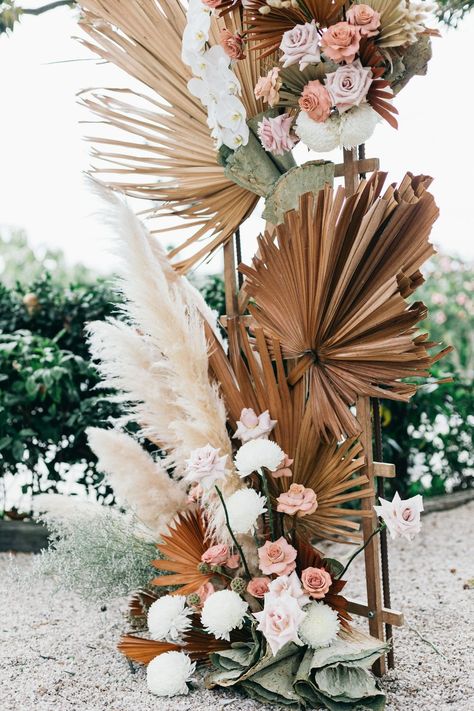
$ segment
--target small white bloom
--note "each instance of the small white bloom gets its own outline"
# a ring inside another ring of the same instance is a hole
[[[340,623],[338,617],[337,612],[322,602],[314,602],[306,608],[306,616],[300,626],[298,631],[299,637],[303,643],[314,649],[328,646],[336,640],[340,627]]]
[[[381,506],[374,506],[377,515],[383,519],[392,538],[396,538],[400,536],[411,540],[421,529],[421,513],[423,509],[422,495],[418,495],[406,500],[402,500],[397,492],[394,496],[392,502],[379,498]]]
[[[317,152],[322,152],[331,151],[339,145],[339,117],[335,120],[331,118],[324,122],[317,122],[310,118],[308,113],[301,111],[297,117],[295,127],[295,133],[299,136],[301,140],[308,148]]]
[[[150,692],[158,696],[171,697],[182,694],[187,695],[189,692],[188,682],[190,681],[195,670],[196,664],[192,662],[189,656],[182,652],[174,651],[169,651],[154,658],[147,666],[147,685]]]
[[[232,530],[235,534],[240,534],[253,533],[256,527],[259,516],[263,514],[266,510],[266,498],[253,489],[240,489],[230,496],[225,502],[228,514],[230,526]]]
[[[235,457],[234,462],[240,476],[244,477],[264,467],[272,471],[277,470],[279,466],[285,458],[285,454],[281,448],[274,442],[266,439],[259,438],[247,442],[240,447]]]
[[[229,128],[236,132],[238,132],[245,123],[246,115],[245,108],[242,102],[235,95],[225,95],[220,97],[217,107],[216,112],[217,119],[220,125],[224,128]]]
[[[234,629],[239,629],[243,626],[244,617],[248,608],[248,604],[236,593],[230,590],[222,590],[213,594],[207,598],[204,604],[201,616],[201,623],[208,633],[212,634],[218,639],[224,639],[228,641],[230,638],[230,632]]]
[[[378,113],[367,103],[364,103],[360,106],[354,107],[343,114],[340,118],[341,123],[340,130],[340,145],[347,149],[363,144],[373,133],[380,118]]]
[[[193,611],[186,606],[186,597],[182,595],[166,595],[153,602],[148,611],[147,618],[148,629],[152,638],[157,641],[180,642],[183,634],[191,627],[191,622],[190,617]]]
[[[277,596],[283,594],[287,594],[295,598],[301,607],[303,607],[310,602],[310,597],[305,594],[302,587],[301,582],[296,572],[294,572],[289,575],[282,575],[273,580],[269,585],[269,592]]]

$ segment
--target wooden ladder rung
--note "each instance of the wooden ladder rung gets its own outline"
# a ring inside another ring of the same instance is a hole
[[[383,607],[380,610],[382,617],[382,623],[399,627],[404,625],[404,616],[402,612],[396,611]],[[356,615],[362,616],[369,619],[375,617],[376,611],[371,612],[366,604],[356,601],[348,601],[347,611]]]

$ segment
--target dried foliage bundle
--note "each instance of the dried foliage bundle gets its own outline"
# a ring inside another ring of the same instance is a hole
[[[428,375],[431,364],[445,353],[446,349],[433,357],[428,350],[435,345],[427,341],[427,334],[418,334],[416,326],[426,315],[426,307],[420,302],[409,304],[406,300],[423,281],[419,268],[435,251],[428,238],[439,211],[429,191],[430,178],[407,174],[399,186],[392,185],[381,195],[385,176],[378,172],[368,181],[363,181],[354,195],[346,199],[342,188],[335,191],[328,187],[315,197],[311,194],[302,195],[299,209],[286,213],[284,223],[276,228],[276,236],[267,233],[259,239],[259,256],[254,258],[252,267],[242,266],[247,292],[255,301],[249,311],[269,342],[281,344],[284,359],[297,359],[287,381],[293,388],[299,383],[307,384],[315,436],[327,442],[359,434],[360,426],[350,409],[359,395],[407,401],[416,391],[416,385],[403,379]]]

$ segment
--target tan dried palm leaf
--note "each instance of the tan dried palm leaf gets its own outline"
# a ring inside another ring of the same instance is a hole
[[[385,175],[377,173],[368,181],[363,181],[354,195],[346,199],[343,187],[335,191],[328,186],[316,195],[306,194],[301,197],[299,209],[285,213],[284,223],[276,228],[276,237],[267,233],[259,239],[259,257],[254,258],[252,267],[240,266],[247,279],[247,292],[256,302],[248,309],[269,340],[281,341],[284,357],[298,360],[287,378],[290,385],[309,380],[311,408],[316,437],[329,442],[358,434],[361,426],[350,410],[358,395],[406,401],[416,392],[417,386],[402,379],[429,375],[429,366],[448,350],[431,357],[426,334],[418,335],[416,326],[427,315],[426,307],[420,301],[408,305],[406,298],[424,281],[419,268],[435,251],[428,238],[439,211],[432,195],[426,190],[431,180],[423,176],[406,175],[399,187],[392,186],[380,197]]]
[[[198,511],[191,511],[179,515],[176,521],[170,527],[169,533],[162,536],[162,542],[157,545],[157,549],[164,558],[155,560],[151,563],[156,569],[171,573],[158,576],[151,581],[152,585],[161,586],[175,585],[180,587],[176,592],[181,595],[187,595],[198,590],[200,586],[211,580],[213,574],[203,574],[198,569],[202,555],[212,544],[207,536],[206,525]]]
[[[307,0],[287,8],[270,7],[265,0],[248,0],[245,7],[244,18],[244,23],[247,30],[247,36],[255,43],[253,49],[258,50],[261,56],[265,57],[276,51],[280,45],[283,34],[297,25],[314,20],[322,27],[328,27],[341,19],[344,0]],[[264,9],[265,14],[260,13],[260,9]]]
[[[184,6],[177,0],[142,0],[136,3],[125,0],[79,0],[84,12],[80,24],[91,40],[82,40],[84,45],[105,60],[112,62],[153,91],[152,95],[124,90],[101,90],[82,94],[82,103],[97,115],[101,123],[115,130],[104,137],[99,134],[89,139],[95,145],[93,173],[105,180],[108,185],[135,197],[150,199],[160,203],[151,213],[156,219],[156,233],[175,231],[179,244],[169,255],[176,269],[183,272],[206,257],[224,243],[256,206],[258,197],[226,178],[222,167],[217,164],[216,153],[207,124],[207,110],[187,91],[187,83],[191,76],[189,68],[181,61],[181,40],[186,21]],[[260,73],[259,61],[254,55],[238,63],[237,73],[245,89],[243,99],[249,118],[263,109],[253,94],[253,77]],[[216,40],[218,27],[215,19],[211,36]],[[232,12],[224,22],[237,22]]]

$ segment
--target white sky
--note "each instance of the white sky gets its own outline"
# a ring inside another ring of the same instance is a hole
[[[75,94],[82,89],[97,86],[130,86],[132,81],[115,67],[91,61],[70,61],[78,59],[90,60],[90,54],[70,37],[78,33],[73,12],[64,7],[39,17],[25,17],[12,35],[0,38],[1,82],[0,130],[0,224],[24,227],[34,245],[46,244],[62,248],[70,262],[80,261],[107,273],[115,266],[110,249],[110,237],[96,213],[99,206],[89,193],[81,175],[88,165],[88,145],[81,140],[88,127],[78,123],[88,117],[76,104]],[[474,12],[457,30],[443,31],[444,39],[434,39],[434,57],[430,63],[428,76],[414,78],[395,100],[400,113],[398,132],[381,123],[367,146],[367,157],[380,156],[382,169],[389,171],[389,181],[399,180],[407,170],[435,176],[433,190],[442,212],[433,234],[434,242],[443,249],[468,258],[474,258],[474,242],[472,237],[473,185],[472,113],[474,102],[470,73],[474,35]]]

